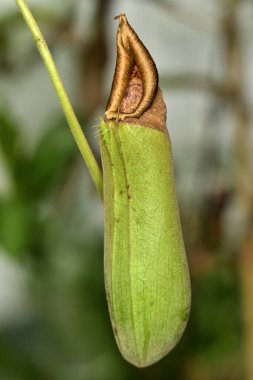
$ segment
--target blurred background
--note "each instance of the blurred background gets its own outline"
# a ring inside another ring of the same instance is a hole
[[[191,316],[185,333],[179,344],[166,358],[146,369],[136,369],[121,358],[114,340],[106,304],[103,277],[103,211],[101,202],[64,119],[51,83],[28,30],[13,0],[0,0],[0,380],[155,380],[253,380],[253,143],[252,120],[253,90],[253,0],[112,0],[30,0],[29,3],[50,47],[72,103],[87,137],[98,159],[97,126],[105,108],[115,64],[115,39],[117,24],[112,17],[125,11],[130,22],[151,53],[157,65],[168,110],[168,129],[172,140],[178,199],[193,288]]]

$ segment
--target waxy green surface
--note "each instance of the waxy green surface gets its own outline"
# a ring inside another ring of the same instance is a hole
[[[190,282],[176,198],[170,141],[167,133],[144,126],[113,122],[107,123],[102,121],[100,128],[100,146],[103,166],[104,186],[105,251],[104,264],[106,291],[112,325],[118,346],[124,358],[136,366],[145,367],[159,360],[175,346],[185,329],[190,309]]]

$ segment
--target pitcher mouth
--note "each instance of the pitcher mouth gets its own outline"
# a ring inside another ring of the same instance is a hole
[[[151,106],[156,96],[158,89],[158,73],[154,62],[150,54],[128,22],[125,13],[115,17],[119,20],[117,36],[117,56],[115,72],[110,95],[106,109],[105,115],[108,120],[116,119],[117,120],[123,120],[127,118],[140,118]]]

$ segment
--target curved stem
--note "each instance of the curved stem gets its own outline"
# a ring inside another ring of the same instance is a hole
[[[43,36],[27,4],[25,0],[15,0],[21,12],[26,23],[32,34],[38,49],[50,76],[64,113],[67,121],[78,147],[85,162],[92,178],[102,198],[102,189],[103,187],[102,174],[97,162],[83,133],[83,132],[74,112],[56,67],[54,61]]]

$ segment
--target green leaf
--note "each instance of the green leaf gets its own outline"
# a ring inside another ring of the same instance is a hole
[[[29,173],[25,174],[29,177],[28,182],[29,189],[28,190],[30,197],[37,198],[47,195],[54,189],[55,189],[65,176],[68,168],[76,155],[76,149],[68,129],[66,128],[66,124],[62,119],[57,122],[55,126],[47,132],[40,142],[31,160],[29,168]]]
[[[12,198],[4,201],[0,201],[0,245],[2,245],[6,251],[16,257],[22,255],[28,248],[33,237],[32,231],[33,229],[33,210],[27,204],[16,198]]]

